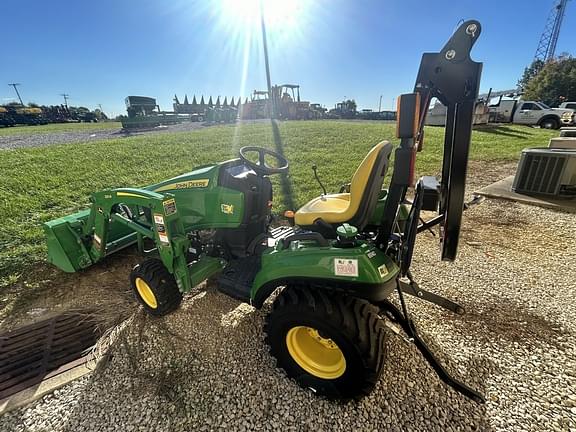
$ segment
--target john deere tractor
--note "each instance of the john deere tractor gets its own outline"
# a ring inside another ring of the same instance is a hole
[[[369,151],[351,179],[339,193],[322,193],[288,216],[285,223],[273,227],[271,211],[273,194],[270,176],[287,172],[288,162],[283,155],[261,147],[243,147],[235,159],[201,166],[177,177],[142,188],[120,188],[93,193],[87,210],[46,223],[49,260],[66,272],[78,272],[133,244],[147,257],[133,269],[129,279],[136,298],[148,313],[160,317],[177,309],[184,295],[207,278],[215,278],[221,292],[260,309],[269,297],[275,298],[263,325],[267,342],[280,367],[302,386],[332,398],[356,398],[371,392],[379,378],[385,361],[386,320],[402,328],[447,385],[480,402],[483,396],[447,374],[417,333],[403,297],[407,293],[461,314],[464,310],[452,301],[421,289],[412,278],[410,266],[417,233],[440,225],[442,260],[455,260],[464,203],[464,189],[473,115],[482,65],[471,60],[469,54],[480,33],[480,25],[476,20],[463,23],[439,53],[424,53],[413,92],[400,96],[397,126],[398,147],[383,140]],[[429,176],[414,180],[415,157],[424,145],[423,119],[434,96],[448,107],[441,180]],[[382,188],[392,152],[395,156],[391,183]],[[439,215],[423,223],[420,211],[437,211]]]

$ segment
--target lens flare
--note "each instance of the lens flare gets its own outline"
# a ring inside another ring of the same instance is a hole
[[[219,5],[217,12],[219,23],[221,28],[234,35],[245,34],[248,29],[259,29],[261,16],[263,14],[268,34],[271,40],[277,43],[289,42],[295,39],[301,34],[301,30],[308,14],[311,0],[219,0]]]

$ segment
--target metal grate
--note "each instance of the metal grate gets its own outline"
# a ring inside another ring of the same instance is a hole
[[[566,156],[560,156],[526,152],[522,155],[514,187],[515,192],[524,192],[557,195],[559,193],[560,179],[566,160]]]
[[[7,397],[85,362],[98,337],[95,320],[88,319],[86,315],[76,314],[61,315],[56,317],[0,334],[0,399]]]

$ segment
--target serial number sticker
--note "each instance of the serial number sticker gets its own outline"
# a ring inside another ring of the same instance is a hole
[[[382,277],[386,276],[389,272],[385,264],[384,264],[380,266],[379,265],[378,270],[381,277]]]
[[[167,235],[165,233],[161,233],[159,232],[158,234],[160,242],[164,244],[169,244],[169,240]]]
[[[177,212],[175,200],[174,199],[170,199],[163,202],[164,212],[167,216],[169,216]]]
[[[164,225],[164,219],[162,215],[158,214],[154,214],[154,220],[155,224],[159,224]]]
[[[370,259],[376,256],[376,252],[373,250],[369,251],[367,253],[368,258],[370,258]]]
[[[334,258],[334,275],[339,276],[358,277],[358,260],[356,259]]]

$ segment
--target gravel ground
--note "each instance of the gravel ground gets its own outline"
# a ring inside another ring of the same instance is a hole
[[[438,244],[431,234],[424,234],[419,241],[413,267],[414,276],[424,288],[458,300],[468,311],[462,317],[409,297],[408,302],[419,328],[440,359],[466,382],[487,396],[487,404],[478,406],[442,383],[415,348],[400,336],[392,335],[388,343],[388,361],[376,390],[361,402],[335,403],[314,396],[286,378],[268,354],[261,328],[268,306],[260,312],[224,296],[210,286],[187,297],[179,311],[163,319],[150,319],[139,311],[115,340],[111,358],[102,368],[24,408],[7,413],[0,420],[1,431],[104,431],[265,430],[326,431],[330,430],[453,431],[489,430],[524,431],[576,431],[576,245],[576,216],[514,203],[489,200],[466,213],[459,258],[454,264],[438,262]]]
[[[154,133],[177,132],[195,130],[207,126],[206,124],[197,122],[189,122],[180,124],[168,126],[162,126],[146,130],[125,132],[121,129],[78,131],[55,132],[43,133],[25,133],[14,135],[0,136],[0,150],[5,150],[29,147],[37,147],[55,144],[60,144],[88,142],[105,139],[113,139]]]

